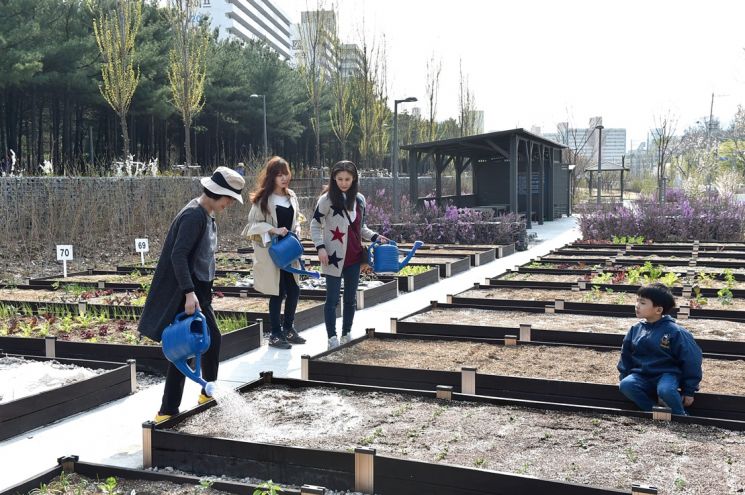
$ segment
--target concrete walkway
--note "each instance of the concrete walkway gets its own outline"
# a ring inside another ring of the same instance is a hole
[[[0,443],[0,489],[5,489],[55,465],[58,457],[66,455],[78,455],[82,461],[131,467],[142,467],[141,423],[153,418],[160,404],[162,383],[124,398],[54,424],[31,431]],[[517,253],[470,270],[411,293],[401,293],[397,299],[356,312],[352,337],[363,336],[365,328],[374,328],[378,331],[390,331],[390,318],[405,316],[427,305],[433,300],[444,302],[447,294],[454,294],[472,287],[475,282],[483,283],[485,278],[494,276],[574,240],[580,235],[574,218],[564,218],[536,226],[530,232],[536,233],[538,237],[529,250]],[[290,350],[279,350],[265,346],[220,364],[219,383],[233,387],[257,378],[261,371],[272,371],[278,376],[300,378],[300,357],[304,354],[314,355],[327,350],[325,326],[321,324],[301,332],[308,342],[304,345],[295,346]],[[185,410],[195,406],[200,387],[187,379],[181,410]],[[340,332],[341,322],[339,318],[336,330]]]

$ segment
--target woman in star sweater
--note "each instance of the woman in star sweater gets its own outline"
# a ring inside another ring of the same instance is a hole
[[[363,195],[358,192],[359,178],[356,166],[350,161],[340,161],[332,167],[329,183],[318,200],[310,226],[312,239],[317,249],[322,272],[326,278],[326,298],[324,310],[325,322],[328,338],[328,348],[332,349],[340,344],[336,331],[336,309],[339,302],[342,280],[344,285],[342,330],[341,339],[342,344],[349,341],[356,307],[356,294],[360,276],[360,270],[364,255],[362,240],[388,242],[387,238],[372,231],[365,224],[366,201]]]

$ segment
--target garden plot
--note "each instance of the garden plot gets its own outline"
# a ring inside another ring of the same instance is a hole
[[[560,298],[566,302],[606,304],[611,305],[634,305],[638,296],[633,292],[626,292],[616,291],[611,288],[601,289],[597,287],[592,287],[588,290],[579,291],[552,289],[519,288],[515,287],[503,288],[489,288],[482,286],[481,288],[468,290],[453,296],[453,302],[462,299],[476,299],[518,301],[539,301],[552,302]],[[735,299],[731,297],[709,298],[704,297],[685,299],[680,297],[676,298],[678,307],[682,304],[697,308],[703,307],[713,310],[745,311],[745,299]]]
[[[0,357],[0,430],[0,441],[18,434],[122,397],[134,392],[136,387],[135,368],[134,360],[127,364],[99,361],[91,361],[25,356],[5,355]]]
[[[14,307],[0,306],[0,348],[7,352],[37,356],[55,356],[85,359],[104,359],[124,362],[129,359],[135,359],[139,370],[157,373],[163,373],[168,365],[159,344],[137,333],[137,319],[110,317],[113,312],[101,307],[94,311],[90,306],[84,314],[74,315],[64,307],[57,311],[19,314]],[[218,314],[218,325],[223,336],[220,359],[226,360],[259,347],[261,343],[261,325],[251,322],[245,314]]]
[[[618,389],[618,374],[615,369],[620,353],[617,347],[521,341],[516,344],[514,339],[472,339],[423,335],[416,336],[369,332],[367,336],[315,357],[303,357],[301,376],[306,379],[420,390],[434,390],[441,386],[451,386],[456,391],[496,398],[529,400],[531,407],[548,407],[548,403],[586,407],[597,407],[615,410],[625,415],[638,410]],[[715,356],[706,354],[705,374],[710,374],[705,390],[696,394],[695,404],[689,410],[692,416],[680,420],[741,430],[745,430],[745,395],[737,394],[745,385],[731,387],[727,385],[731,375],[738,376],[745,373],[745,360],[732,356]],[[382,344],[362,345],[362,356],[352,349],[373,340],[382,340]],[[485,362],[482,370],[472,363]],[[594,352],[599,352],[601,357],[592,357]],[[495,368],[503,365],[504,372]]]
[[[58,458],[59,465],[21,483],[2,491],[0,495],[16,495],[20,494],[39,495],[46,493],[51,494],[67,494],[84,495],[89,494],[166,495],[197,495],[252,494],[256,490],[265,490],[269,493],[271,486],[278,487],[263,480],[247,479],[230,479],[224,476],[205,476],[199,477],[171,469],[155,470],[145,470],[79,462],[77,455]],[[282,487],[280,494],[287,495],[300,495],[299,489]]]
[[[473,468],[464,487],[442,493],[584,493],[582,487],[519,488],[512,481],[512,491],[498,491],[503,485],[494,479],[489,489],[480,483],[489,473],[479,469],[524,475],[523,483],[534,483],[544,479],[627,490],[633,482],[657,485],[663,494],[696,494],[731,493],[745,486],[745,437],[737,433],[707,426],[654,422],[644,419],[598,414],[554,412],[465,401],[442,401],[407,393],[353,391],[342,387],[323,387],[310,385],[287,387],[273,384],[244,391],[246,406],[228,413],[216,406],[202,411],[162,431],[153,431],[153,459],[168,463],[189,461],[194,465],[218,462],[227,469],[255,469],[252,459],[271,449],[303,449],[309,459],[329,451],[346,452],[360,446],[375,448],[376,455],[425,462],[444,471],[431,471],[431,482],[447,482],[448,465]],[[431,491],[401,490],[401,485],[383,487],[382,481],[391,472],[375,468],[376,493],[435,493]],[[243,452],[251,458],[238,457]]]
[[[45,391],[88,379],[101,374],[105,371],[101,369],[94,369],[68,364],[63,364],[57,361],[39,361],[25,358],[21,356],[0,356],[0,405],[11,401],[38,394]]]
[[[507,346],[476,342],[418,340],[417,339],[365,339],[356,344],[322,356],[317,360],[330,362],[427,370],[459,371],[464,366],[477,368],[478,372],[485,374],[604,384],[618,384],[617,364],[621,353],[568,346],[521,345]],[[715,394],[745,396],[745,360],[704,359],[703,378],[699,392]]]
[[[516,335],[520,324],[530,324],[535,329],[556,330],[586,333],[595,333],[618,334],[620,343],[621,337],[627,333],[630,327],[638,323],[640,319],[633,317],[623,318],[591,315],[483,309],[455,306],[441,307],[437,307],[411,315],[397,321],[397,325],[408,322],[414,323],[459,326],[469,325],[474,326],[512,328]],[[745,323],[722,320],[689,319],[679,322],[698,339],[703,339],[745,342]]]

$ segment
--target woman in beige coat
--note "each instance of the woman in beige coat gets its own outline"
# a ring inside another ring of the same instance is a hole
[[[260,292],[270,295],[269,306],[271,333],[268,345],[281,349],[290,349],[292,344],[303,344],[306,340],[299,336],[294,327],[294,319],[300,293],[298,276],[278,268],[271,259],[269,251],[273,236],[283,237],[291,233],[300,234],[300,224],[305,220],[300,212],[296,194],[288,188],[291,178],[291,172],[287,161],[275,155],[267,161],[258,178],[257,187],[251,195],[252,206],[248,218],[248,223],[243,232],[253,243],[254,250],[253,265],[254,287]],[[282,299],[285,300],[284,319],[280,318]],[[292,266],[300,267],[297,261]]]

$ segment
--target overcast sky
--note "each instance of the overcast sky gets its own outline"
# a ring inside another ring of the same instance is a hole
[[[461,57],[479,108],[485,112],[485,131],[539,125],[544,132],[555,132],[556,122],[569,121],[583,128],[591,116],[602,115],[605,127],[626,127],[628,140],[635,148],[653,125],[655,117],[669,112],[677,119],[679,132],[709,114],[712,91],[714,95],[714,116],[727,125],[739,104],[745,104],[745,0],[618,0],[614,1],[580,0],[339,0],[337,4],[339,33],[344,42],[355,42],[364,20],[368,38],[385,39],[388,56],[390,97],[399,99],[411,96],[425,98],[426,62],[433,52],[443,60],[437,120],[458,115],[458,62]],[[317,0],[275,0],[294,22],[299,21],[301,11],[316,9]]]

